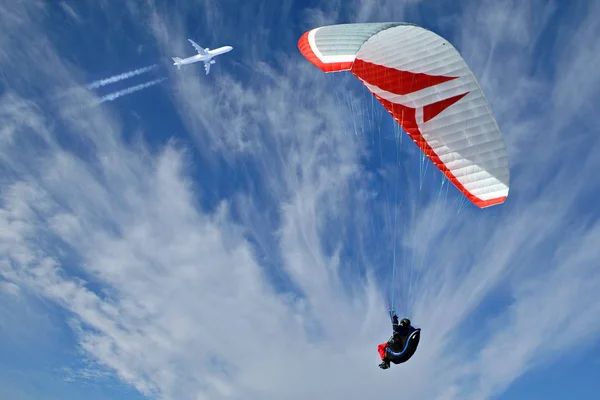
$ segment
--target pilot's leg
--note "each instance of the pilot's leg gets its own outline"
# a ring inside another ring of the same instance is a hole
[[[382,361],[379,365],[380,368],[384,369],[388,369],[390,366],[390,362],[387,358],[386,355],[386,349],[388,344],[387,342],[378,345],[378,352]]]

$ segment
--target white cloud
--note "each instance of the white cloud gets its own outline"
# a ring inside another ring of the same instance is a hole
[[[69,5],[63,1],[62,0],[59,4],[59,5],[63,10],[65,14],[66,14],[78,23],[82,23],[82,19],[76,11]]]
[[[0,291],[7,294],[14,296],[18,296],[20,293],[20,287],[12,282],[0,281]]]
[[[499,112],[514,159],[530,153],[537,163],[515,161],[511,194],[506,205],[490,210],[462,210],[429,203],[412,209],[404,239],[424,257],[411,304],[413,322],[423,328],[423,343],[411,363],[382,372],[377,367],[376,343],[386,340],[389,328],[375,275],[377,255],[361,248],[357,257],[366,263],[366,277],[349,288],[344,278],[350,268],[340,254],[346,237],[370,228],[366,213],[382,211],[368,206],[360,172],[361,139],[343,131],[346,108],[336,105],[330,77],[324,77],[297,54],[277,55],[281,71],[255,59],[252,82],[240,82],[223,67],[211,82],[189,69],[180,74],[172,70],[173,100],[201,155],[212,160],[202,176],[224,177],[217,161],[222,156],[230,166],[253,167],[251,188],[219,201],[215,209],[201,209],[202,196],[211,195],[195,177],[194,150],[173,142],[157,153],[121,140],[121,123],[104,106],[80,111],[79,104],[92,104],[97,98],[84,90],[55,104],[63,138],[78,139],[84,154],[60,143],[51,111],[24,101],[17,86],[0,100],[2,169],[10,172],[10,181],[3,182],[0,215],[0,274],[5,285],[17,285],[53,301],[69,312],[71,325],[85,354],[143,393],[168,398],[364,398],[397,390],[400,377],[404,396],[419,398],[491,398],[537,364],[549,361],[547,349],[556,354],[593,339],[600,330],[599,276],[593,261],[600,258],[598,214],[576,219],[573,211],[583,197],[595,195],[588,183],[600,165],[593,155],[600,141],[590,141],[585,155],[555,145],[518,139],[519,134],[556,139],[572,114],[556,116],[553,108],[527,117],[520,113],[540,97],[532,93],[511,101],[499,76],[508,73],[521,77],[514,82],[549,93],[548,83],[526,74],[532,63],[523,44],[539,36],[547,21],[511,2],[498,2],[495,15],[513,15],[512,35],[498,35],[495,26],[504,19],[486,21],[492,48],[520,45],[517,56],[504,65],[483,50],[488,46],[463,33],[461,48],[473,48],[473,67],[484,72],[484,89]],[[165,56],[183,49],[185,42],[183,14],[153,7],[133,10],[139,18],[149,12],[150,29]],[[41,35],[20,58],[26,61],[42,44],[50,62],[22,72],[36,84],[64,85],[83,84],[38,31],[24,36]],[[495,317],[480,314],[488,296],[499,290],[511,300]],[[580,77],[565,73],[551,85],[567,94]],[[294,295],[270,283],[274,275],[295,287]],[[552,334],[570,325],[572,335],[559,343]],[[335,7],[331,13],[312,14],[312,19],[327,21],[338,17]],[[354,8],[365,18],[375,11],[363,1]],[[561,159],[561,170],[553,171],[538,162]],[[476,340],[464,342],[464,326],[474,327]],[[213,8],[205,17],[216,24],[224,14]],[[543,134],[514,128],[540,125],[549,130]],[[465,11],[467,18],[484,13],[485,4]],[[591,36],[593,13],[579,28]],[[10,13],[1,18],[28,19],[31,15]],[[21,27],[4,23],[8,36]],[[419,223],[430,219],[435,209],[437,224]],[[586,59],[575,48],[574,60]],[[591,100],[596,92],[583,92]]]

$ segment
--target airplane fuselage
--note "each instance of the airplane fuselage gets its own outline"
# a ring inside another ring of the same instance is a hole
[[[225,46],[214,49],[203,48],[191,39],[188,40],[197,52],[199,54],[186,58],[182,59],[178,57],[172,57],[174,64],[179,70],[182,65],[185,65],[200,62],[204,62],[204,68],[207,75],[210,70],[211,65],[216,63],[216,60],[212,59],[217,56],[228,52],[232,50],[232,46]]]
[[[177,63],[184,65],[190,64],[202,61],[207,62],[211,61],[213,57],[226,53],[234,49],[230,46],[225,46],[215,49],[207,50],[207,54],[199,54],[186,58],[182,59]]]

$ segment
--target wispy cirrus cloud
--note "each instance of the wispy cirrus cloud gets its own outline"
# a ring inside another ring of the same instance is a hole
[[[64,308],[79,346],[85,355],[146,395],[161,398],[364,398],[398,389],[396,380],[377,369],[376,343],[387,339],[388,328],[377,262],[383,258],[363,243],[388,240],[393,228],[383,223],[381,233],[371,229],[368,213],[385,214],[390,204],[371,195],[373,177],[362,163],[369,149],[365,137],[344,131],[350,110],[336,101],[336,85],[343,85],[350,101],[361,101],[349,77],[326,77],[300,57],[293,43],[271,63],[268,52],[255,45],[247,54],[247,79],[240,79],[224,59],[209,80],[193,69],[169,71],[173,102],[196,147],[172,140],[156,152],[140,142],[126,143],[120,119],[103,106],[73,114],[70,110],[98,99],[84,90],[55,104],[56,114],[27,99],[18,86],[2,97],[2,170],[11,172],[3,183],[0,222],[0,275],[13,292],[23,288]],[[462,20],[464,32],[454,31],[471,65],[483,75],[482,84],[498,114],[514,165],[510,198],[505,205],[487,210],[462,209],[459,215],[450,202],[419,204],[406,198],[409,224],[402,227],[402,242],[417,254],[410,307],[415,324],[423,328],[423,344],[410,363],[384,372],[401,375],[403,395],[418,398],[490,398],[504,392],[516,378],[564,351],[594,338],[600,329],[600,310],[590,305],[598,303],[598,213],[588,209],[582,218],[576,207],[597,189],[589,185],[599,165],[594,155],[600,143],[589,134],[584,153],[556,142],[577,113],[555,113],[574,87],[580,87],[582,76],[568,73],[541,80],[528,71],[539,62],[531,58],[527,44],[543,35],[547,19],[507,1],[471,4],[453,17]],[[150,21],[149,30],[166,59],[186,46],[186,8],[134,7],[135,17]],[[50,56],[50,65],[23,72],[40,85],[67,85],[83,83],[32,23],[26,36],[42,36],[22,58],[27,61],[42,43]],[[366,2],[358,2],[350,13],[340,6],[322,13],[306,12],[311,21],[366,18],[377,10]],[[577,36],[565,30],[562,41],[592,39],[596,10],[590,8]],[[500,15],[513,15],[510,35],[495,35],[502,18],[479,21],[490,6]],[[560,61],[564,51],[583,69],[586,46],[555,49]],[[215,24],[232,24],[232,16],[211,5],[204,16]],[[499,311],[488,313],[487,298],[500,291],[503,301]],[[546,109],[535,109],[542,93],[552,93],[557,100]],[[564,323],[571,325],[573,335],[557,344],[555,336]],[[251,26],[252,14],[238,13],[236,25]],[[9,14],[33,21],[38,8]],[[464,33],[475,28],[486,33],[479,41]],[[579,93],[591,102],[599,93],[590,89]],[[256,34],[274,40],[280,28]],[[497,78],[508,73],[518,78],[510,85]],[[475,339],[461,342],[466,325]],[[227,188],[222,181],[236,179],[240,183]],[[64,145],[80,137],[80,146]],[[9,37],[15,28],[3,23]],[[355,247],[352,260],[344,253]],[[293,14],[284,3],[281,13]],[[568,70],[562,60],[555,67]],[[405,190],[417,190],[411,181]],[[255,37],[249,29],[247,43]],[[358,271],[352,262],[365,265]]]

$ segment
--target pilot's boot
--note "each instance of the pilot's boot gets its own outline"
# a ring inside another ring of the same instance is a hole
[[[390,368],[390,361],[386,359],[384,359],[378,366],[382,369],[386,369]]]

